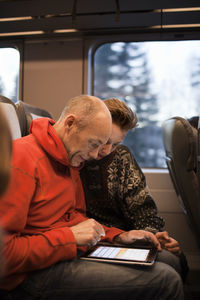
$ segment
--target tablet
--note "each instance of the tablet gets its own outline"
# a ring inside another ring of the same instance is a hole
[[[156,257],[157,253],[157,249],[155,248],[131,248],[122,246],[108,245],[96,245],[96,246],[92,248],[82,256],[80,258],[85,260],[103,262],[113,263],[130,264],[136,264],[150,266],[154,264]]]

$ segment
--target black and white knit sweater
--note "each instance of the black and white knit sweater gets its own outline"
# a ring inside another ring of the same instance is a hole
[[[104,225],[117,227],[126,230],[136,229],[137,230],[141,229],[154,232],[163,230],[164,224],[164,220],[157,215],[157,207],[146,185],[145,177],[142,171],[126,146],[122,145],[119,145],[116,150],[108,156],[98,161],[88,161],[81,171],[81,177],[85,193],[87,210],[87,216],[96,220]]]

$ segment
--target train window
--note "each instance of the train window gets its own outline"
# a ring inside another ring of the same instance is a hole
[[[0,48],[0,94],[1,94],[11,99],[15,102],[16,102],[18,98],[19,86],[19,78],[20,62],[20,58],[19,51],[14,48],[9,47],[5,48]]]
[[[200,41],[162,41],[160,42],[121,42],[107,43],[100,46],[94,53],[94,95],[103,99],[111,97],[116,97],[124,101],[131,107],[136,110],[139,120],[139,125],[137,129],[129,132],[123,142],[129,147],[139,163],[143,167],[148,167],[161,168],[166,167],[162,140],[161,125],[165,119],[175,116],[181,116],[185,118],[189,118],[199,113],[200,103]]]

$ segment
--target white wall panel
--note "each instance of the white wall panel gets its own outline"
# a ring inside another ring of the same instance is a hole
[[[23,100],[26,102],[39,107],[44,108],[50,112],[56,120],[58,118],[67,100],[82,93],[82,40],[70,40],[68,41],[34,42],[36,43],[30,42],[25,44],[24,57],[24,73],[23,96]]]

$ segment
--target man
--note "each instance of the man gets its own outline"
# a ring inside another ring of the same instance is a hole
[[[147,270],[108,264],[83,261],[78,258],[79,251],[85,251],[100,240],[129,244],[138,239],[147,240],[160,250],[160,244],[152,233],[141,230],[133,230],[126,232],[116,228],[110,228],[103,226],[93,219],[88,219],[85,215],[85,205],[82,187],[79,175],[79,168],[85,160],[96,159],[101,146],[106,143],[111,133],[111,116],[105,104],[99,98],[83,95],[69,100],[59,119],[56,123],[49,119],[37,119],[32,122],[29,136],[14,141],[13,146],[12,169],[11,182],[7,192],[1,200],[0,211],[1,222],[5,232],[4,246],[3,253],[6,260],[6,275],[0,289],[9,290],[9,299],[84,299],[109,299],[116,296],[121,298],[132,299],[183,299],[183,292],[181,280],[177,273],[169,266],[163,267],[161,263]]]
[[[142,230],[153,232],[161,244],[162,248],[178,256],[182,255],[180,260],[175,256],[165,252],[159,253],[159,259],[171,265],[181,274],[184,280],[187,272],[187,263],[180,249],[179,243],[168,234],[164,229],[165,222],[158,214],[156,205],[147,187],[145,177],[141,169],[127,147],[120,144],[129,130],[136,127],[138,121],[137,116],[124,102],[114,98],[104,100],[104,101],[111,113],[113,122],[111,135],[106,145],[102,146],[99,152],[97,160],[88,161],[81,171],[81,176],[85,192],[87,212],[87,216],[93,218],[102,224],[109,226],[113,226],[125,230],[129,230],[133,229]],[[181,270],[180,262],[183,265]]]

